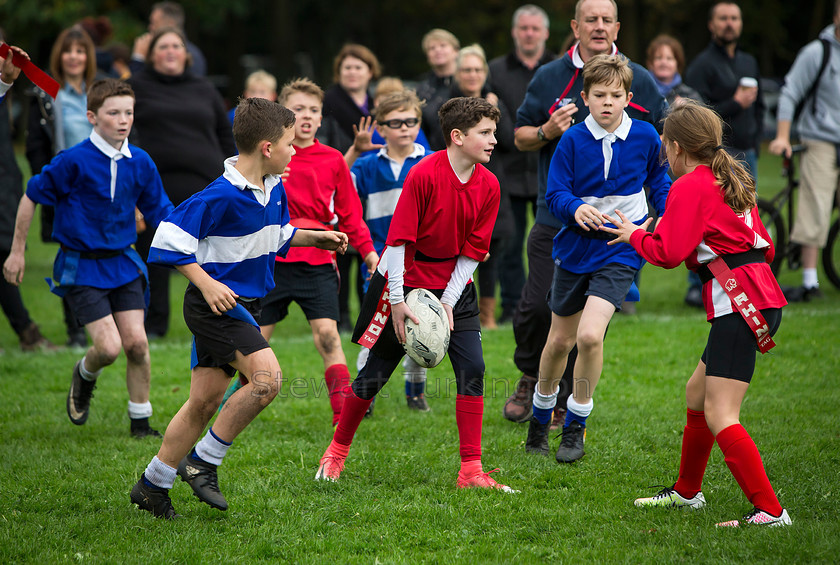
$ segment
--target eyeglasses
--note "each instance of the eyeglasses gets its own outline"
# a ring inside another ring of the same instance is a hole
[[[404,125],[411,128],[419,124],[419,118],[409,118],[404,120],[396,119],[389,120],[381,122],[381,125],[385,126],[391,129],[399,129]]]

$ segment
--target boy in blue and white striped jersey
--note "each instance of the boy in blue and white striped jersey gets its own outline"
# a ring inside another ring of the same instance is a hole
[[[239,103],[234,123],[234,136],[240,155],[226,160],[224,174],[182,204],[158,227],[149,256],[150,262],[173,266],[190,280],[184,299],[184,317],[193,337],[190,397],[169,424],[160,449],[130,493],[132,502],[159,517],[172,518],[176,516],[168,495],[177,475],[191,486],[197,498],[220,510],[227,510],[227,502],[218,487],[217,470],[233,440],[278,394],[282,375],[277,359],[258,328],[259,300],[274,286],[273,269],[276,254],[284,255],[291,246],[312,246],[344,253],[348,237],[341,232],[298,229],[291,226],[286,196],[280,176],[294,154],[294,114],[283,106],[264,99],[248,98]],[[192,447],[217,409],[232,376],[237,370],[246,384],[231,396],[204,437]]]

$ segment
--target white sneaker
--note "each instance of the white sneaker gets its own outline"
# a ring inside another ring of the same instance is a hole
[[[698,492],[693,498],[685,498],[671,487],[664,487],[661,491],[652,497],[640,498],[636,499],[634,503],[636,507],[657,507],[680,508],[687,507],[693,509],[699,509],[705,507],[706,501],[702,492]]]
[[[773,516],[764,511],[755,508],[750,513],[743,517],[743,524],[760,525],[771,527],[792,525],[792,521],[785,508],[779,516]],[[739,527],[742,523],[738,520],[729,521],[716,524],[716,527]]]

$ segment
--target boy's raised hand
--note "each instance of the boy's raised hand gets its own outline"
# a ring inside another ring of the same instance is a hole
[[[408,318],[412,320],[415,324],[419,324],[419,320],[404,301],[391,306],[392,311],[391,316],[398,342],[404,345],[406,340],[405,329],[405,319]]]
[[[12,84],[18,77],[21,71],[20,67],[16,66],[13,61],[14,54],[17,54],[29,60],[29,55],[24,51],[18,47],[9,45],[10,50],[4,60],[0,69],[0,73],[2,76],[2,80],[7,84]]]
[[[645,231],[653,220],[653,217],[648,217],[642,225],[637,225],[629,221],[626,217],[620,210],[616,210],[618,220],[608,215],[603,216],[606,221],[617,226],[616,228],[612,228],[601,225],[598,229],[617,236],[616,239],[609,241],[607,245],[613,245],[617,243],[630,243],[630,238],[633,232],[641,229]]]
[[[597,229],[605,223],[605,216],[596,208],[588,204],[583,204],[576,209],[574,216],[575,221],[583,230],[588,231],[592,229]]]
[[[354,149],[360,155],[368,151],[382,148],[385,145],[379,144],[374,144],[372,141],[373,132],[377,124],[370,115],[360,119],[358,127],[353,123],[354,141]]]

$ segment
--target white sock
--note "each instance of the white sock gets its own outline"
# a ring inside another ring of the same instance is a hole
[[[817,268],[803,268],[803,286],[810,289],[819,287],[817,272]]]
[[[540,409],[548,410],[552,410],[555,408],[559,391],[559,384],[552,394],[545,395],[539,392],[539,386],[535,387],[533,399],[533,406]]]
[[[569,395],[567,402],[567,409],[573,413],[578,415],[584,418],[588,417],[591,413],[594,407],[594,403],[591,398],[588,403],[584,404],[579,403],[574,400],[573,395]]]
[[[135,403],[129,400],[128,403],[128,412],[130,419],[149,418],[152,414],[152,406],[150,402],[140,403]]]
[[[356,365],[357,373],[360,372],[365,365],[369,356],[370,350],[364,347],[361,347],[359,353],[357,357]]]
[[[176,469],[165,464],[155,456],[145,470],[145,478],[154,485],[160,488],[171,489],[174,483],[176,475]]]
[[[98,377],[102,371],[101,367],[97,372],[91,372],[86,369],[86,355],[82,360],[80,366],[80,373],[83,379],[93,382],[97,380]]]
[[[223,442],[213,433],[212,426],[194,448],[199,458],[206,462],[216,465],[220,465],[227,451],[231,444]]]
[[[426,369],[422,367],[409,357],[405,356],[402,364],[404,371],[404,377],[406,382],[413,383],[422,383],[426,381]]]

